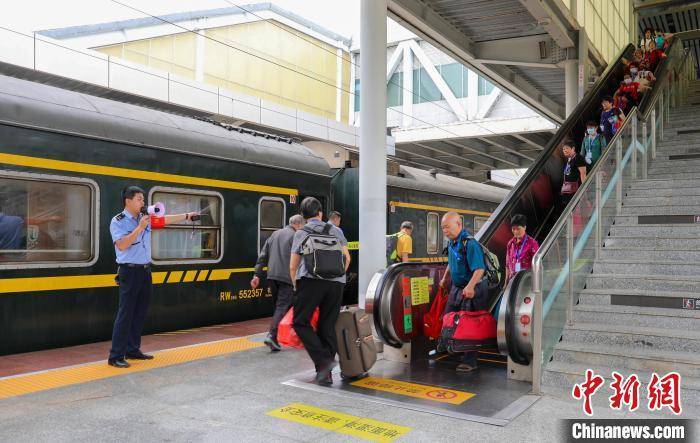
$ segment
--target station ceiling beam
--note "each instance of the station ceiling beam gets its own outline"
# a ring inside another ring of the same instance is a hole
[[[388,0],[388,10],[390,17],[432,44],[442,49],[455,59],[467,65],[503,89],[507,90],[523,103],[536,109],[546,117],[557,123],[562,123],[564,119],[564,107],[535,87],[522,76],[505,66],[480,62],[479,45],[474,43],[470,38],[431,8],[419,0]],[[490,49],[482,46],[481,50]],[[557,37],[552,36],[556,41]]]

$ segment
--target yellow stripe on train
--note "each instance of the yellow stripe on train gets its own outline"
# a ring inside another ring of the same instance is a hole
[[[0,279],[0,293],[18,293],[65,290],[84,289],[110,287],[116,287],[115,274],[98,274],[92,275],[16,278]],[[195,270],[183,271],[177,270],[152,272],[152,278],[153,284],[167,284],[181,283],[228,280],[232,274],[253,272],[254,268],[229,268],[231,269]]]

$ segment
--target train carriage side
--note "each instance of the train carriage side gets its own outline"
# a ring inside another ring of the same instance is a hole
[[[298,212],[299,198],[310,194],[329,201],[330,176],[327,163],[300,145],[276,139],[229,131],[205,122],[29,82],[0,76],[0,303],[0,355],[109,339],[117,302],[115,254],[108,227],[113,216],[121,211],[120,191],[128,184],[142,185],[150,201],[164,201],[167,213],[203,211],[203,219],[152,231],[154,293],[146,325],[146,333],[257,318],[269,315],[272,303],[268,293],[248,287],[260,244],[292,214]]]

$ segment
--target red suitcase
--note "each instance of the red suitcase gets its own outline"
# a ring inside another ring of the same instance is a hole
[[[446,350],[450,353],[460,353],[472,351],[476,351],[488,348],[495,348],[497,345],[496,333],[497,325],[496,321],[489,311],[460,311],[448,313],[443,316],[442,328],[440,336],[439,348]]]

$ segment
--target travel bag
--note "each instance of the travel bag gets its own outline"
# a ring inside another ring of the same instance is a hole
[[[356,308],[347,308],[340,312],[335,328],[337,337],[340,368],[342,379],[351,379],[364,377],[376,361],[377,353],[371,328],[370,317],[363,310]]]
[[[449,353],[461,353],[497,347],[497,323],[491,313],[485,310],[477,311],[460,311],[448,313],[443,316],[442,327],[438,349],[445,350]]]

